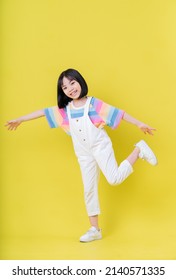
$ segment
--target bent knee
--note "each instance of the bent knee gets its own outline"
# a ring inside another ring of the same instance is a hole
[[[114,179],[110,178],[112,179],[108,179],[108,183],[113,186],[120,185],[124,180],[125,179],[121,178],[117,177],[119,178],[112,178]]]

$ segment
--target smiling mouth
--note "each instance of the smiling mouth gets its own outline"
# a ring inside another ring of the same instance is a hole
[[[73,97],[77,94],[77,90],[73,92],[69,95],[72,97],[73,95]]]

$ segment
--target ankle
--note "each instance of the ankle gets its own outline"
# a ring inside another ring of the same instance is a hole
[[[93,227],[97,230],[99,231],[101,229],[97,226],[93,225],[90,225]]]
[[[136,153],[137,157],[139,157],[140,152],[140,148],[139,147],[135,147],[134,150]]]

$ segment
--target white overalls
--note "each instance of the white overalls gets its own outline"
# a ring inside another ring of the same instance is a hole
[[[83,117],[75,118],[71,118],[70,107],[70,103],[67,107],[68,116],[71,135],[76,156],[78,157],[78,161],[80,165],[84,187],[84,194],[86,207],[88,215],[92,216],[100,214],[100,211],[98,195],[98,190],[99,168],[100,168],[110,185],[114,185],[122,183],[133,171],[133,169],[129,162],[125,160],[118,166],[114,154],[111,141],[105,130],[97,128],[91,121],[88,115],[90,100],[91,102],[91,97],[88,97],[85,105],[84,106],[84,113]]]

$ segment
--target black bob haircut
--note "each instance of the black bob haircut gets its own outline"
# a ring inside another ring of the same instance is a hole
[[[57,98],[58,106],[59,108],[63,108],[66,107],[69,102],[73,100],[72,99],[66,96],[63,91],[62,89],[63,83],[63,78],[65,77],[71,81],[73,80],[77,81],[80,85],[81,89],[81,93],[79,97],[79,99],[87,95],[88,91],[88,87],[86,82],[84,78],[82,76],[77,70],[73,69],[68,69],[64,71],[60,74],[60,75],[58,79],[57,86]]]

